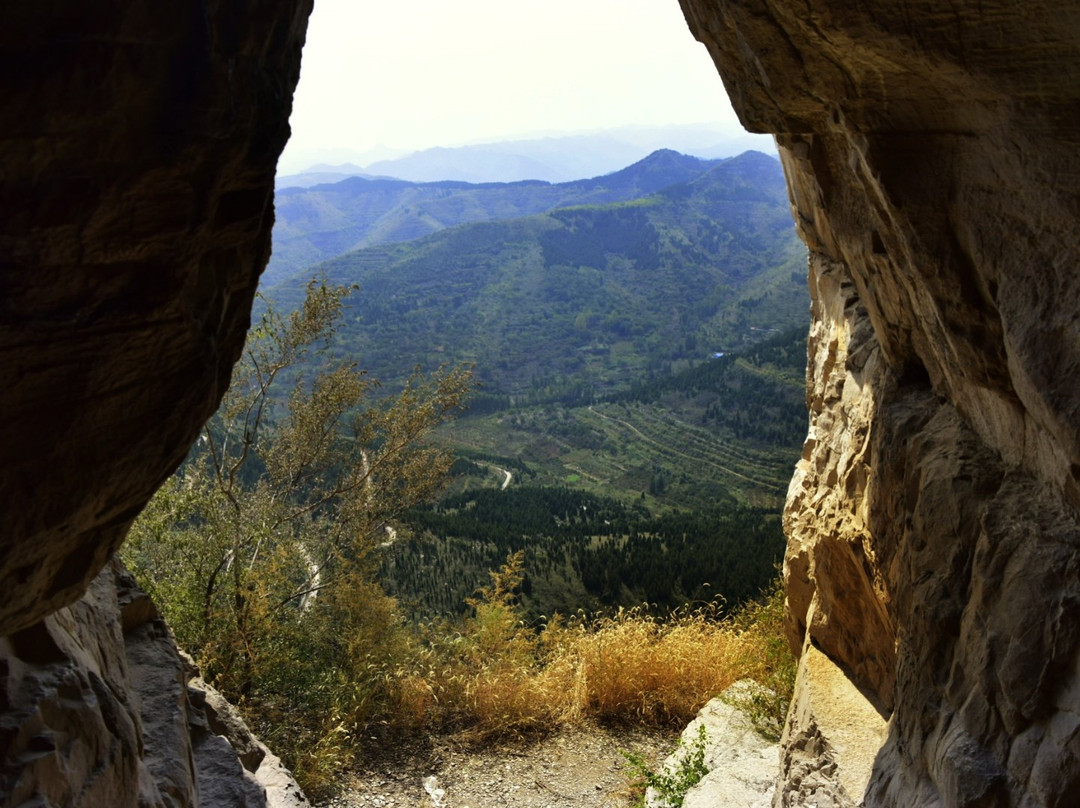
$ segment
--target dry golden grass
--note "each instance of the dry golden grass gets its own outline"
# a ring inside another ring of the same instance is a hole
[[[380,642],[381,656],[338,674],[352,684],[334,690],[333,709],[322,715],[315,741],[294,756],[308,787],[319,788],[332,783],[356,741],[377,733],[450,733],[461,741],[474,743],[539,734],[584,721],[676,726],[686,724],[708,700],[725,690],[736,680],[750,678],[766,686],[745,706],[763,731],[777,733],[788,701],[795,667],[782,632],[783,596],[778,584],[758,601],[725,618],[706,606],[658,618],[643,609],[622,610],[606,618],[566,620],[556,617],[538,628],[526,625],[512,594],[522,575],[519,556],[492,575],[492,586],[471,602],[474,614],[459,624],[427,626],[411,641]]]
[[[695,714],[708,699],[725,689],[740,676],[739,660],[743,657],[743,640],[724,623],[712,621],[705,614],[693,613],[662,622],[642,613],[628,612],[602,622],[595,630],[582,635],[575,652],[578,675],[584,682],[582,712],[597,718],[642,721],[653,723],[683,723]]]
[[[510,593],[520,569],[512,558],[492,587],[474,605],[477,614],[450,641],[429,639],[422,656],[425,673],[403,681],[400,710],[418,723],[458,732],[461,736],[472,740],[542,731],[583,720],[673,725],[687,723],[706,702],[740,679],[751,678],[779,692],[774,704],[753,706],[753,710],[784,710],[793,664],[781,632],[782,593],[777,589],[732,617],[719,618],[715,609],[701,608],[659,618],[642,609],[621,610],[615,615],[591,621],[554,619],[537,630],[523,625]]]

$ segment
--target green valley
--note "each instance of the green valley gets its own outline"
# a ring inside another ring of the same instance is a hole
[[[681,372],[638,384],[625,393],[579,407],[553,403],[465,417],[444,425],[441,434],[462,458],[456,465],[449,495],[435,505],[414,509],[407,517],[414,541],[395,544],[383,566],[382,579],[414,614],[458,613],[464,601],[511,552],[525,551],[528,588],[522,593],[525,606],[535,615],[651,603],[664,610],[693,599],[721,597],[733,604],[753,595],[771,577],[784,547],[778,512],[807,425],[801,377],[804,361],[804,332],[794,328],[738,355],[702,362]]]
[[[281,243],[319,242],[332,252],[367,227],[360,240],[382,241],[277,279],[263,294],[283,312],[299,304],[311,275],[360,289],[349,297],[331,352],[357,363],[392,390],[413,370],[471,363],[479,385],[466,415],[442,427],[437,436],[460,457],[442,501],[413,509],[399,524],[382,563],[383,584],[417,616],[455,613],[510,552],[526,551],[525,603],[533,615],[651,602],[666,610],[690,599],[720,597],[737,604],[769,581],[784,546],[777,513],[806,428],[803,378],[808,301],[804,278],[805,250],[794,233],[780,164],[759,152],[712,163],[660,151],[619,173],[576,183],[418,184],[356,179],[304,190],[308,204],[322,199],[322,213],[306,224],[284,197]],[[375,197],[327,212],[334,193],[344,200],[360,182],[384,186]],[[351,223],[332,236],[303,230],[327,225],[335,217]]]

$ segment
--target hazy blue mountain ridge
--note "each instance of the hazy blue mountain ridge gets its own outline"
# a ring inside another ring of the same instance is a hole
[[[657,149],[668,148],[705,158],[727,158],[752,149],[775,153],[775,146],[768,136],[726,132],[708,126],[692,125],[674,125],[659,127],[626,127],[599,132],[568,134],[450,147],[439,147],[364,163],[367,173],[387,175],[419,182],[453,179],[474,182],[504,182],[531,179],[562,182],[609,173],[639,160]]]
[[[722,161],[707,161],[662,149],[632,165],[608,175],[558,184],[536,181],[476,184],[454,181],[415,183],[395,179],[354,177],[339,182],[303,188],[287,188],[277,191],[272,256],[262,283],[268,287],[299,270],[349,251],[383,243],[408,241],[458,224],[526,216],[569,205],[630,200],[697,177]]]
[[[474,361],[481,386],[467,414],[441,430],[440,438],[462,456],[444,502],[409,514],[399,527],[415,539],[394,544],[381,572],[382,582],[420,617],[459,613],[462,603],[513,550],[525,548],[531,611],[547,614],[650,601],[665,606],[716,594],[735,604],[768,581],[784,548],[777,510],[806,428],[802,374],[808,313],[804,248],[795,234],[780,164],[761,152],[709,163],[664,150],[612,174],[560,185],[532,182],[474,185],[458,182],[418,184],[386,179],[357,179],[320,188],[280,192],[276,250],[285,232],[309,253],[337,251],[357,238],[372,245],[296,269],[262,291],[285,311],[297,304],[311,275],[362,287],[350,298],[332,351],[357,362],[392,390],[413,367]]]

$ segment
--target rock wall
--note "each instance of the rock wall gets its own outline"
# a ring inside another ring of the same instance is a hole
[[[0,641],[0,802],[5,806],[137,806],[144,808],[306,808],[307,802],[283,764],[255,739],[232,707],[198,677],[193,665],[177,650],[172,635],[145,594],[115,559],[95,578],[81,600]]]
[[[288,135],[288,120],[311,0],[209,0],[199,3],[104,0],[86,3],[18,3],[6,9],[0,31],[0,357],[0,502],[4,503],[0,559],[0,804],[74,806],[261,806],[301,797],[274,757],[241,739],[239,754],[225,738],[224,708],[208,690],[193,685],[164,625],[107,563],[145,501],[180,461],[222,395],[245,338],[256,283],[269,255],[275,166]]]
[[[777,136],[796,220],[809,247],[813,318],[808,370],[809,436],[789,494],[786,516],[789,623],[793,645],[823,651],[889,727],[862,794],[843,773],[845,760],[818,724],[813,703],[831,692],[800,669],[800,708],[790,714],[777,805],[1055,806],[1072,804],[1080,784],[1080,290],[1078,222],[1080,166],[1080,3],[1019,4],[1002,0],[904,3],[833,0],[680,0],[691,29],[710,51],[745,125]],[[811,788],[791,777],[809,747],[833,759]]]
[[[695,772],[695,757],[700,753],[700,762],[704,772],[700,780],[686,790],[682,808],[767,808],[771,805],[775,787],[778,752],[778,744],[765,738],[755,727],[752,720],[740,705],[746,703],[756,685],[745,680],[736,683],[706,704],[681,734],[678,746],[660,766],[658,773],[663,773],[680,785],[685,776]],[[661,793],[651,785],[645,793],[645,808],[669,808],[673,795]]]
[[[18,3],[6,9],[0,35],[0,249],[0,413],[0,502],[5,503],[0,565],[0,637],[29,626],[79,597],[116,548],[145,501],[180,462],[204,421],[216,409],[244,340],[257,279],[269,257],[274,167],[288,135],[288,119],[311,0],[210,0],[200,3],[105,0],[93,3]]]

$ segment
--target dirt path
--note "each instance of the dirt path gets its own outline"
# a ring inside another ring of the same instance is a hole
[[[631,803],[630,770],[621,750],[631,751],[645,758],[652,766],[671,752],[677,741],[677,733],[584,727],[560,731],[539,742],[473,751],[442,743],[423,751],[399,751],[396,756],[361,767],[349,778],[341,795],[319,804],[319,808],[504,808],[623,808]],[[432,799],[423,782],[431,776],[437,779],[427,783],[437,799]]]
[[[510,484],[512,479],[512,475],[510,471],[500,467],[494,466],[495,469],[504,475],[504,479],[500,487],[500,490],[505,490]]]

